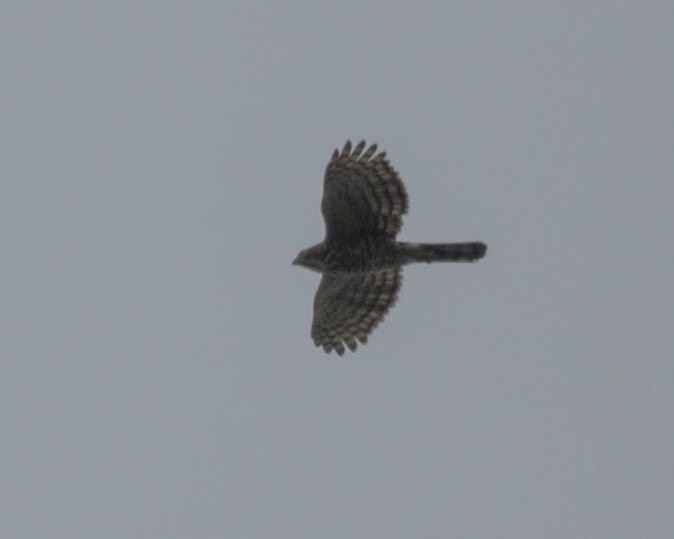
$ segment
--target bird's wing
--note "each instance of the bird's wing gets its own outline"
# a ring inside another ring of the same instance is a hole
[[[370,235],[384,235],[393,239],[402,227],[402,215],[406,213],[408,208],[408,198],[404,184],[387,159],[384,151],[375,155],[378,146],[372,145],[365,150],[365,140],[353,148],[348,140],[341,151],[335,150],[327,166],[324,179],[324,191],[321,207],[326,227],[326,240],[331,241],[348,241],[357,240]]]
[[[311,334],[316,346],[322,346],[327,353],[334,349],[340,355],[344,354],[345,345],[355,352],[358,340],[364,345],[370,333],[383,319],[389,310],[395,303],[401,286],[402,276],[401,268],[397,267],[377,271],[358,273],[325,273],[315,294],[313,320]]]

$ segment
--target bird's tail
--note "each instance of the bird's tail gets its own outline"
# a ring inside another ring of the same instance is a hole
[[[460,243],[429,244],[423,243],[401,243],[404,251],[408,258],[408,263],[415,262],[424,262],[428,263],[440,261],[451,262],[470,262],[475,261],[485,256],[487,249],[487,245],[481,242],[464,242]]]

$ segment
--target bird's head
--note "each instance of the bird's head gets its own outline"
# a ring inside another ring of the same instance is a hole
[[[324,246],[322,243],[312,247],[302,250],[293,261],[292,265],[299,265],[311,270],[319,272],[323,272],[326,268],[326,266],[322,259],[324,251]]]

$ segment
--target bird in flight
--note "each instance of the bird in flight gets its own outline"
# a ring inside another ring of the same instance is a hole
[[[315,294],[311,335],[316,346],[322,346],[327,353],[334,349],[341,357],[345,350],[345,345],[352,351],[356,350],[358,341],[365,345],[369,335],[395,303],[401,284],[401,266],[418,262],[473,262],[485,256],[487,245],[481,242],[441,243],[416,243],[395,241],[402,224],[402,215],[408,211],[408,196],[403,182],[386,157],[386,152],[377,152],[377,144],[366,147],[365,141],[361,141],[354,148],[348,140],[341,151],[335,150],[326,168],[321,208],[325,223],[326,234],[323,241],[300,252],[292,263],[322,273],[322,279]]]

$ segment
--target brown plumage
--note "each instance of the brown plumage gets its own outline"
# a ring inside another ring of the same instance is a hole
[[[329,353],[333,348],[341,356],[346,346],[355,352],[358,340],[365,345],[367,337],[395,303],[401,283],[401,266],[416,262],[457,261],[474,261],[483,257],[488,247],[482,242],[431,244],[399,242],[394,239],[402,227],[402,216],[408,211],[408,197],[404,184],[387,159],[384,151],[376,154],[377,146],[372,145],[366,149],[365,141],[361,141],[354,149],[348,140],[341,151],[335,150],[325,172],[323,197],[321,207],[326,227],[325,241],[300,252],[293,263],[324,274],[315,296],[312,336],[316,345],[321,346]]]

